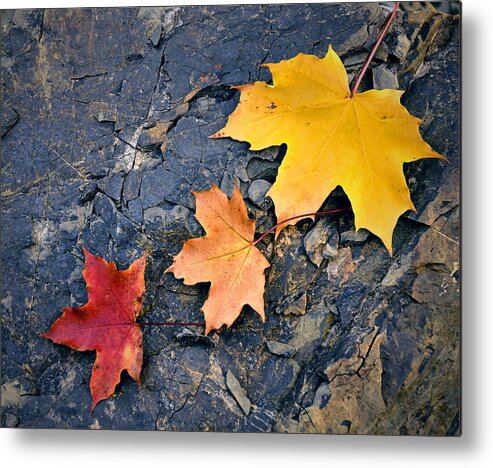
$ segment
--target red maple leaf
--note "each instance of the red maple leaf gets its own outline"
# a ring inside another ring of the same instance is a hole
[[[146,254],[132,263],[128,270],[117,270],[116,265],[92,254],[83,248],[85,256],[85,267],[83,275],[87,285],[88,302],[80,308],[64,308],[63,313],[53,324],[50,330],[41,336],[49,339],[58,344],[63,344],[79,351],[96,350],[96,358],[92,370],[90,385],[92,399],[91,412],[99,402],[111,396],[120,380],[121,371],[126,370],[136,382],[140,384],[140,374],[143,358],[142,333],[136,319],[141,310],[143,293],[145,288],[144,272]]]

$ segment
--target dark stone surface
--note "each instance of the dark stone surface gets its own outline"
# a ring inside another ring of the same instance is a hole
[[[239,97],[229,86],[271,77],[261,64],[289,58],[301,52],[323,55],[329,44],[340,54],[352,79],[372,47],[386,14],[382,6],[362,3],[348,4],[2,11],[2,174],[1,265],[2,349],[2,425],[24,427],[357,433],[457,435],[460,431],[459,398],[459,138],[459,20],[418,4],[405,4],[406,10],[399,12],[372,65],[398,78],[406,108],[423,120],[422,135],[449,163],[423,159],[405,168],[417,214],[401,217],[395,232],[393,258],[375,236],[355,237],[352,213],[340,213],[313,223],[305,220],[284,230],[275,243],[269,238],[259,245],[273,265],[267,273],[265,324],[247,307],[232,328],[205,339],[176,327],[145,327],[143,380],[140,388],[125,373],[115,395],[90,412],[89,379],[94,353],[80,353],[40,338],[65,306],[80,306],[86,301],[81,245],[125,268],[148,248],[147,286],[142,320],[199,322],[208,285],[187,286],[164,271],[185,240],[201,234],[190,190],[203,190],[215,183],[230,195],[237,183],[247,198],[248,207],[260,234],[275,223],[271,203],[259,202],[253,181],[273,182],[285,151],[283,147],[252,153],[244,143],[206,138],[223,126]],[[229,370],[252,405],[247,415],[228,388],[226,378]],[[323,208],[347,205],[343,192],[336,189]],[[374,83],[371,70],[361,85],[363,90]]]

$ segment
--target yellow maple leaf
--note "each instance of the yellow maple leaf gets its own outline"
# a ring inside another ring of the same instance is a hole
[[[273,199],[278,221],[317,211],[327,197],[337,186],[341,186],[350,200],[354,212],[356,229],[366,228],[381,238],[392,255],[392,234],[399,216],[408,210],[415,210],[403,172],[403,163],[423,158],[445,158],[433,150],[422,138],[419,132],[420,120],[410,114],[399,102],[403,91],[395,90],[371,90],[351,96],[346,69],[330,45],[325,58],[300,53],[295,58],[268,65],[274,83],[257,82],[237,87],[241,92],[239,105],[229,117],[227,125],[211,138],[230,137],[237,140],[249,142],[253,151],[276,145],[287,144],[287,153],[281,165],[275,182],[267,194]],[[284,226],[298,222],[293,220],[278,227],[276,237]]]
[[[196,217],[206,232],[204,237],[193,239],[186,241],[180,253],[174,257],[174,262],[165,272],[171,272],[178,278],[183,278],[186,285],[192,285],[202,282],[211,282],[208,298],[202,308],[206,323],[206,335],[212,330],[221,328],[225,323],[229,327],[239,315],[244,305],[248,304],[264,319],[264,296],[265,281],[264,270],[271,265],[254,244],[255,220],[249,219],[245,204],[238,187],[230,200],[216,185],[208,191],[192,192],[196,199]]]

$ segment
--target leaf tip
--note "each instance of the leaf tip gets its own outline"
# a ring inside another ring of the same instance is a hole
[[[436,153],[436,158],[441,160],[449,164],[451,164],[450,160],[446,157],[439,153]]]
[[[332,44],[329,44],[326,55],[325,56],[322,60],[327,59],[325,60],[329,60],[334,55],[339,58],[339,57],[335,51],[332,46]]]
[[[392,233],[390,239],[385,239],[381,238],[382,241],[385,247],[389,253],[390,257],[393,257],[392,238]]]
[[[257,312],[261,319],[264,324],[266,319],[265,315],[265,311],[263,307],[261,310],[262,311],[257,311]]]
[[[243,196],[242,196],[240,188],[238,183],[236,180],[235,184],[235,188],[233,196],[236,195],[241,197],[241,201],[243,201]]]

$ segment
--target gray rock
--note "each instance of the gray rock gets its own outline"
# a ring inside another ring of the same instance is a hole
[[[339,235],[338,233],[334,233],[328,240],[323,249],[322,253],[322,257],[325,259],[330,260],[335,257],[336,257],[338,253]]]
[[[401,34],[397,37],[397,41],[396,45],[392,51],[394,55],[400,59],[403,59],[408,53],[412,44],[412,41],[405,34]]]
[[[79,201],[81,205],[83,205],[95,198],[98,188],[98,184],[95,182],[87,182],[82,185],[78,187],[81,194],[79,198]]]
[[[148,229],[159,229],[159,226],[162,230],[166,224],[167,216],[167,211],[160,207],[156,206],[155,207],[151,207],[144,210],[144,223]]]
[[[190,210],[183,206],[177,205],[167,211],[166,224],[166,229],[179,229],[179,227],[186,225],[190,214]]]
[[[269,190],[272,184],[264,180],[260,179],[258,180],[254,180],[250,185],[248,191],[248,196],[256,205],[260,206],[264,200],[266,194]]]
[[[300,316],[305,314],[307,305],[307,297],[305,292],[302,295],[282,308],[282,312],[285,316],[290,315]]]
[[[5,426],[9,428],[13,428],[17,426],[19,422],[19,421],[18,417],[12,414],[8,413],[5,416]]]
[[[98,188],[107,195],[116,201],[120,201],[124,179],[122,171],[117,173],[112,173],[107,177],[101,180],[98,184]]]
[[[141,200],[139,199],[129,201],[127,210],[124,206],[123,210],[124,214],[135,223],[139,225],[144,221],[144,213]]]
[[[386,89],[399,89],[399,83],[397,75],[390,70],[388,68],[385,64],[379,66],[372,69],[373,80],[374,88],[379,90]]]
[[[276,161],[271,161],[259,158],[251,158],[249,162],[248,161],[247,171],[249,178],[254,180],[257,179],[266,179],[270,182],[274,181],[276,177],[279,165]]]
[[[251,403],[242,387],[232,372],[228,369],[226,377],[226,384],[229,390],[234,397],[245,414],[248,416],[250,412],[251,407]]]
[[[288,344],[279,342],[277,341],[266,341],[266,344],[269,351],[274,354],[281,356],[287,357],[291,357],[296,353],[296,349]]]
[[[124,180],[124,184],[123,191],[124,198],[127,203],[137,198],[139,194],[140,186],[139,176],[138,172],[134,170],[130,170],[126,175]]]
[[[174,176],[166,172],[162,165],[160,164],[153,169],[143,171],[140,190],[144,208],[149,208],[169,199],[168,195],[171,193],[171,187],[167,183],[170,179],[174,179]]]
[[[267,355],[261,363],[256,373],[252,375],[249,381],[251,392],[251,397],[253,401],[262,400],[266,400],[270,402],[278,409],[287,396],[292,392],[299,376],[301,369],[297,362],[294,359],[270,355]]]
[[[116,113],[112,112],[98,112],[95,116],[96,120],[101,123],[105,123],[106,122],[110,123],[114,123],[117,121],[117,117]]]
[[[229,197],[233,194],[235,189],[238,185],[238,180],[234,177],[228,172],[226,171],[223,175],[223,176],[219,185],[220,190],[227,194]]]
[[[14,126],[18,122],[19,116],[15,109],[9,108],[2,106],[2,112],[1,135],[2,137],[6,135]]]
[[[357,231],[352,230],[350,231],[346,231],[340,234],[340,242],[343,243],[349,242],[352,243],[357,244],[365,242],[370,234],[370,232],[363,228],[361,228]]]
[[[178,333],[176,333],[175,337],[180,344],[184,346],[191,346],[199,344],[210,347],[214,347],[215,345],[214,341],[209,337],[202,334],[198,334],[186,328],[185,328]]]
[[[150,39],[152,43],[155,47],[157,47],[161,38],[162,31],[162,27],[159,25],[154,31],[151,35]]]
[[[323,383],[317,390],[312,404],[320,409],[324,409],[326,407],[331,395],[331,393],[329,385],[325,383]]]
[[[318,267],[320,266],[324,258],[331,258],[337,254],[338,240],[339,237],[335,223],[331,222],[326,219],[320,219],[310,231],[304,236],[304,246],[307,254],[311,261]]]

